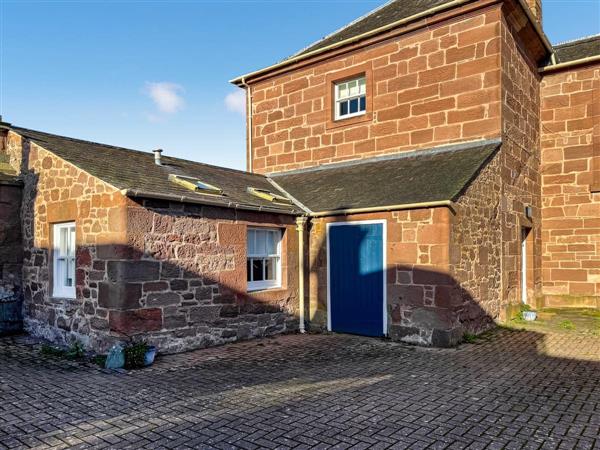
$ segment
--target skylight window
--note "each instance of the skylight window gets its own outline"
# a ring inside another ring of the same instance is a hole
[[[255,196],[274,203],[291,204],[291,200],[286,197],[272,192],[264,189],[256,188],[252,187],[248,187],[247,192]]]
[[[223,195],[223,191],[219,188],[215,186],[196,178],[187,176],[170,174],[169,176],[169,180],[181,186],[193,191],[205,194],[214,195]]]

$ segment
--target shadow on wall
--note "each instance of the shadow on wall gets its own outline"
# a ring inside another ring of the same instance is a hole
[[[321,239],[311,244],[311,257],[309,261],[310,297],[310,309],[306,315],[312,319],[311,328],[326,330],[328,310],[327,297],[331,295],[331,308],[334,314],[345,309],[343,291],[348,297],[357,294],[370,297],[376,302],[383,303],[383,299],[363,291],[366,286],[377,289],[385,281],[386,296],[385,315],[388,336],[394,340],[423,345],[445,347],[457,345],[466,333],[477,334],[494,326],[498,316],[485,310],[481,303],[462,287],[458,281],[446,271],[438,270],[434,267],[387,263],[387,267],[373,269],[373,262],[370,257],[368,232],[357,227],[354,233],[355,250],[339,246],[335,259],[342,263],[346,272],[343,277],[352,285],[352,289],[336,286],[328,294],[327,252],[326,234],[317,232]],[[383,308],[367,307],[366,315],[356,314],[357,321],[349,328],[366,329],[362,319],[374,320],[373,313],[383,322]],[[348,326],[336,326],[336,320],[331,318],[332,331],[348,331]],[[388,243],[386,260],[390,261],[390,251],[399,251]],[[331,218],[332,223],[348,222],[346,217]],[[336,272],[336,268],[331,268],[331,275]],[[325,222],[315,226],[326,227]],[[351,299],[348,304],[355,305]],[[339,281],[340,276],[333,276]]]
[[[160,348],[162,352],[174,352],[217,345],[235,341],[297,331],[299,325],[297,292],[291,288],[251,293],[234,287],[228,280],[238,264],[235,250],[214,244],[212,222],[205,222],[206,228],[195,233],[194,242],[179,244],[179,238],[173,234],[152,253],[141,251],[128,245],[77,246],[76,299],[55,299],[50,294],[49,274],[52,269],[48,249],[35,249],[26,257],[25,306],[27,330],[57,341],[67,342],[77,339],[99,351],[105,351],[116,341],[127,339],[144,339]],[[466,331],[478,332],[491,326],[493,321],[478,304],[452,277],[439,272],[399,265],[382,270],[368,270],[358,260],[345,266],[353,267],[354,289],[346,291],[348,306],[356,304],[354,296],[372,299],[371,286],[380,286],[385,274],[387,293],[386,311],[389,335],[392,339],[424,345],[451,346],[458,343]],[[193,257],[175,261],[170,249],[173,242],[193,252]],[[357,328],[334,330],[362,334],[361,327],[368,315],[356,309],[353,313]],[[327,292],[318,299],[323,318],[327,315]],[[308,322],[309,329],[317,330],[325,328],[326,322],[320,322],[314,318]],[[288,267],[288,277],[296,277],[298,267]],[[305,317],[311,318],[308,303]],[[319,258],[327,251],[322,245]],[[350,251],[349,255],[359,256],[360,252]],[[384,315],[381,304],[379,319]],[[343,303],[339,311],[347,308]],[[245,248],[245,241],[239,244]]]
[[[270,299],[232,289],[219,280],[219,272],[205,272],[168,260],[155,259],[132,248],[119,245],[77,247],[76,299],[55,299],[46,293],[41,295],[44,285],[26,282],[25,295],[26,316],[35,320],[26,319],[27,327],[31,332],[62,341],[77,339],[100,351],[106,351],[115,341],[144,339],[160,348],[161,352],[174,352],[217,345],[230,342],[294,331],[298,329],[295,297],[281,290]],[[205,262],[200,257],[193,260],[195,264],[202,266]],[[37,270],[46,271],[41,265]]]
[[[36,227],[50,226],[44,222],[36,224],[34,218],[38,179],[27,167],[29,143],[24,143],[22,172],[26,181],[23,195],[24,277],[24,308],[27,330],[55,341],[79,340],[99,351],[105,351],[116,341],[126,338],[139,339],[143,337],[165,352],[175,352],[298,330],[297,241],[293,217],[235,211],[228,209],[145,200],[132,201],[129,206],[140,213],[138,219],[129,225],[139,231],[129,244],[110,243],[77,247],[76,299],[54,298],[51,294],[52,261],[49,249],[35,246]],[[357,289],[347,291],[347,296],[368,296],[377,279],[386,280],[387,303],[385,307],[388,334],[394,339],[425,345],[447,346],[456,344],[466,331],[477,332],[489,327],[493,321],[473,298],[448,274],[422,267],[399,265],[375,268],[361,266],[360,252],[349,251],[350,265],[356,273],[348,273]],[[278,226],[285,229],[285,281],[283,289],[250,293],[246,292],[246,225]],[[326,241],[310,243],[313,256],[305,287],[311,298],[304,303],[310,329],[323,329],[327,322],[327,288]],[[224,245],[219,235],[220,223],[238,226]],[[366,241],[364,235],[356,240],[356,247],[362,248]],[[354,331],[360,333],[361,311],[355,312],[359,328]],[[82,221],[80,217],[73,217],[80,228]],[[346,221],[345,217],[336,217],[335,221]],[[156,232],[157,223],[162,231]]]

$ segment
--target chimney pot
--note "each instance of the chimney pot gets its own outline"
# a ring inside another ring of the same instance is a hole
[[[162,165],[161,158],[161,153],[164,151],[161,149],[155,149],[157,150],[153,150],[154,156],[154,160],[156,165]]]

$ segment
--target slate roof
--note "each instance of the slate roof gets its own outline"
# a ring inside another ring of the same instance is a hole
[[[411,16],[428,10],[432,8],[446,3],[450,3],[451,0],[393,0],[370,12],[337,31],[327,36],[297,53],[293,56],[301,55],[327,46],[351,38]]]
[[[435,201],[456,200],[500,146],[501,141],[479,141],[473,143],[463,144],[435,149],[415,151],[389,157],[384,157],[362,161],[329,165],[316,168],[270,175],[275,182],[313,212],[318,212],[371,207],[379,207]]]
[[[248,205],[253,207],[274,208],[289,213],[299,210],[295,207],[277,204],[259,198],[247,192],[248,186],[279,193],[264,176],[236,170],[166,156],[162,156],[163,166],[159,166],[154,163],[154,155],[150,153],[65,137],[12,126],[13,131],[27,138],[81,169],[121,190],[127,190],[168,195],[178,198],[201,202],[214,203],[228,207]],[[168,174],[184,175],[194,177],[222,189],[224,196],[207,195],[187,189],[168,180]],[[140,194],[139,197],[152,197]]]
[[[577,40],[564,43],[553,46],[555,53],[557,63],[564,63],[594,56],[600,56],[600,34],[598,35],[584,38]]]
[[[90,174],[135,197],[168,198],[174,201],[216,204],[225,207],[260,209],[290,214],[300,214],[304,212],[300,206],[275,204],[246,192],[248,186],[290,196],[313,212],[372,207],[379,207],[445,200],[456,200],[500,146],[500,141],[480,141],[358,161],[326,165],[314,168],[265,176],[166,156],[162,156],[163,166],[154,164],[154,154],[102,144],[12,126],[14,131]],[[209,195],[189,190],[168,180],[169,174],[191,176],[222,189],[224,196]]]

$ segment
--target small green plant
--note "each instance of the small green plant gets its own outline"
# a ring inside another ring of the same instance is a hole
[[[85,355],[85,351],[83,346],[79,341],[75,341],[66,352],[65,355],[66,358],[72,360],[82,359]]]
[[[463,335],[463,342],[466,343],[474,343],[476,342],[478,338],[477,335],[472,334],[468,332],[465,332]]]
[[[91,360],[91,362],[101,367],[105,367],[106,359],[107,359],[107,355],[95,355]]]
[[[64,357],[66,352],[65,350],[58,347],[47,344],[43,344],[41,347],[40,352],[43,355],[55,357]]]
[[[80,342],[76,341],[67,349],[66,349],[48,344],[44,344],[41,346],[40,353],[43,355],[50,356],[58,358],[65,358],[71,360],[76,360],[83,359],[85,355],[85,351],[83,346]]]
[[[148,350],[148,345],[144,342],[139,342],[130,344],[124,349],[125,361],[125,369],[132,369],[141,368],[145,366],[145,356]]]
[[[525,304],[521,304],[519,308],[518,314],[511,320],[515,323],[519,324],[523,324],[527,322],[524,318],[523,315],[524,312],[528,312],[532,310],[532,309],[529,305]]]
[[[569,320],[565,320],[561,322],[559,326],[563,329],[566,330],[571,330],[575,329],[575,327],[573,323]]]

